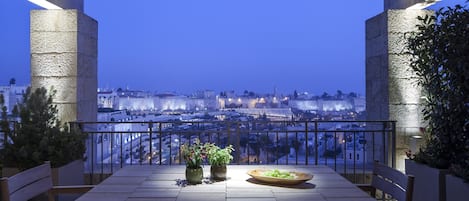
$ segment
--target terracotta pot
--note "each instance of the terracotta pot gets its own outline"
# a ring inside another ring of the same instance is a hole
[[[211,178],[214,180],[226,180],[226,171],[227,173],[226,165],[217,166],[213,166],[212,164],[210,171],[211,171]]]
[[[202,183],[203,175],[203,171],[202,167],[199,167],[195,169],[187,168],[186,166],[186,170],[185,173],[186,179],[189,184],[198,184]]]

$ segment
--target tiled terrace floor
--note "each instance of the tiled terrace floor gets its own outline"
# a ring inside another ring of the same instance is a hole
[[[368,201],[375,200],[362,191],[353,184],[326,166],[295,166],[291,165],[287,166],[274,166],[232,165],[228,166],[228,180],[219,182],[211,182],[208,178],[210,170],[208,165],[204,167],[204,183],[197,185],[185,185],[184,174],[185,170],[185,166],[177,165],[179,166],[128,166],[118,171],[89,192],[78,199],[80,201],[100,200],[104,201],[108,200],[117,201],[121,200],[134,201],[162,200],[169,201],[197,201],[201,200],[208,201],[283,201],[313,200],[322,201]],[[280,186],[264,184],[250,177],[247,173],[248,170],[258,168],[271,168],[305,172],[313,174],[313,179],[302,184],[291,186]]]

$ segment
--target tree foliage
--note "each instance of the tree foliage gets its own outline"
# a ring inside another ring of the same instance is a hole
[[[57,106],[51,103],[54,93],[48,94],[46,88],[39,88],[32,92],[29,88],[25,94],[23,103],[18,106],[19,114],[21,121],[14,130],[16,132],[9,132],[7,133],[12,142],[5,145],[4,153],[4,160],[5,166],[14,167],[21,169],[27,169],[41,164],[45,161],[51,161],[52,167],[58,167],[66,164],[74,160],[83,159],[83,155],[86,150],[84,141],[86,136],[77,129],[69,128],[61,124],[57,117]],[[9,121],[2,117],[2,122]]]
[[[409,37],[408,44],[409,52],[413,57],[411,61],[411,67],[418,77],[418,84],[423,87],[424,101],[423,116],[427,123],[430,136],[425,146],[416,155],[415,160],[437,168],[448,168],[452,165],[461,165],[469,169],[469,119],[469,12],[464,6],[456,5],[456,6],[439,9],[433,16],[420,17],[421,25],[417,26],[418,30]]]

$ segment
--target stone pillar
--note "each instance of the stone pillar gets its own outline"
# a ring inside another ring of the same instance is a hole
[[[416,83],[416,77],[410,68],[409,64],[411,55],[406,54],[406,34],[416,30],[416,26],[419,22],[416,17],[434,13],[433,11],[412,9],[408,9],[388,10],[366,21],[366,102],[367,120],[396,120],[397,137],[396,150],[396,167],[399,169],[404,169],[405,150],[411,148],[415,149],[415,146],[411,146],[411,136],[419,133],[419,127],[423,127],[422,108],[420,102],[421,90]]]
[[[65,10],[32,10],[30,14],[31,67],[31,84],[32,88],[45,87],[48,91],[52,89],[57,90],[53,102],[57,105],[59,112],[58,116],[62,123],[73,121],[97,121],[97,32],[98,28],[97,21],[84,14],[80,10],[70,9]]]

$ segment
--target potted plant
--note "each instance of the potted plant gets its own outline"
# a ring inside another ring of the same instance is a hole
[[[469,121],[469,86],[467,80],[469,76],[469,56],[467,52],[469,47],[467,25],[469,21],[469,11],[464,7],[458,5],[437,10],[433,16],[420,17],[421,25],[417,25],[418,31],[412,33],[408,41],[409,53],[412,57],[410,65],[413,72],[417,77],[418,83],[423,89],[423,116],[427,123],[426,130],[428,134],[427,140],[422,148],[415,155],[412,160],[406,160],[406,173],[415,174],[414,200],[446,200],[447,194],[445,190],[446,186],[445,176],[451,171],[455,173],[459,170],[469,169],[469,164],[462,162],[469,159],[469,129],[466,128]],[[432,172],[437,172],[435,176],[422,175],[429,168],[433,168]],[[431,189],[426,185],[430,184],[431,178],[435,178],[435,188]],[[469,174],[458,174],[466,178]],[[432,196],[431,192],[436,192],[437,196]],[[418,166],[418,169],[412,168]]]
[[[206,149],[205,145],[201,144],[199,139],[195,139],[194,143],[189,145],[190,144],[185,144],[181,145],[181,153],[185,162],[186,166],[185,174],[187,182],[190,184],[198,184],[202,183],[203,176],[203,172],[202,165],[203,161],[206,157]]]
[[[225,180],[226,178],[226,174],[227,170],[226,165],[230,163],[233,159],[233,157],[230,152],[234,151],[234,149],[231,145],[224,147],[226,148],[221,148],[217,146],[214,144],[207,144],[207,156],[209,163],[211,166],[210,173],[211,171],[211,176],[213,180]]]
[[[14,129],[10,129],[6,116],[6,110],[2,110],[2,130],[6,131],[8,141],[2,151],[3,163],[4,163],[3,176],[10,176],[20,171],[40,165],[49,160],[53,169],[66,166],[72,163],[76,164],[80,167],[70,167],[74,170],[81,169],[81,175],[77,172],[80,183],[66,182],[60,184],[61,178],[53,178],[55,185],[83,184],[83,161],[86,148],[85,144],[86,134],[82,133],[78,128],[71,128],[61,124],[57,117],[57,108],[52,103],[54,92],[48,94],[46,88],[39,88],[33,91],[29,87],[23,98],[23,102],[18,105],[19,117],[19,122]],[[66,169],[67,178],[71,177],[70,172]]]

